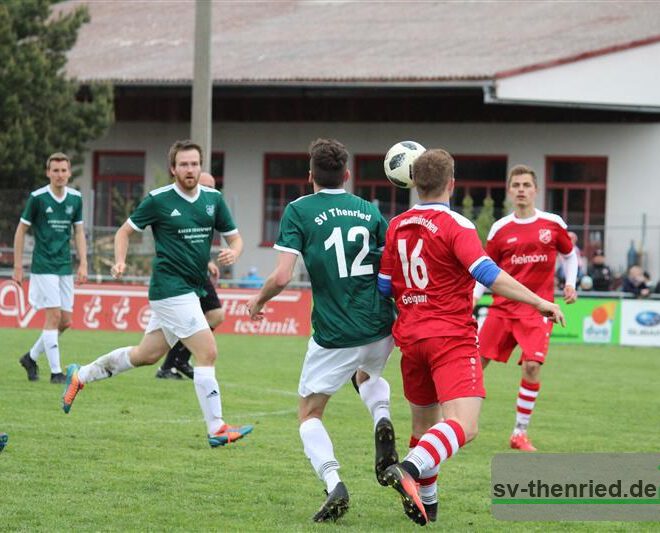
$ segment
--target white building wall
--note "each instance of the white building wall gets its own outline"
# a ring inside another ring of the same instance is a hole
[[[397,140],[414,139],[427,147],[442,147],[453,153],[468,154],[505,154],[510,165],[524,163],[536,168],[540,179],[539,207],[544,206],[545,157],[549,155],[604,156],[608,158],[608,181],[606,219],[606,253],[609,264],[616,269],[624,268],[630,240],[640,243],[642,214],[647,213],[646,266],[655,280],[660,278],[660,163],[660,125],[569,124],[362,124],[338,123],[225,123],[214,125],[213,148],[225,153],[225,194],[246,243],[245,251],[235,274],[240,275],[251,265],[257,265],[262,275],[269,272],[274,262],[274,251],[261,245],[262,229],[264,153],[305,152],[311,140],[317,137],[334,137],[344,142],[352,154],[382,154]],[[188,124],[152,123],[119,123],[114,125],[106,136],[91,145],[91,150],[146,150],[146,188],[153,184],[156,174],[166,172],[166,152],[173,140],[187,137],[189,130]],[[93,160],[90,155],[86,161],[81,185],[83,192],[90,193]]]

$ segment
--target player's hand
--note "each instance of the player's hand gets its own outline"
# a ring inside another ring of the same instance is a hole
[[[209,262],[207,268],[208,268],[208,272],[214,285],[218,283],[217,282],[220,276],[220,271],[217,265],[213,262]]]
[[[574,286],[570,285],[566,285],[563,290],[564,300],[566,304],[570,304],[574,303],[577,299],[577,292]]]
[[[87,283],[88,278],[87,264],[80,264],[77,271],[77,275],[76,282],[79,284]]]
[[[15,282],[20,286],[22,286],[23,278],[24,280],[24,275],[22,266],[20,267],[15,267],[13,271],[12,278],[13,281]]]
[[[261,320],[265,317],[262,310],[263,308],[263,304],[259,304],[258,300],[260,295],[256,295],[249,299],[246,305],[249,315],[252,320]]]
[[[565,318],[561,310],[558,305],[548,301],[542,299],[542,302],[536,306],[537,311],[543,316],[546,317],[553,322],[559,324],[563,327],[566,325]]]
[[[111,267],[111,276],[115,279],[121,279],[123,276],[125,272],[126,268],[126,264],[124,263],[117,263]]]
[[[218,254],[217,259],[219,264],[224,266],[233,265],[236,261],[238,259],[239,253],[231,248],[222,248]]]

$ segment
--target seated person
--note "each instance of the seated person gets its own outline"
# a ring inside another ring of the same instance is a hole
[[[650,293],[650,289],[647,284],[647,278],[643,270],[640,266],[634,265],[629,268],[626,276],[623,281],[622,290],[623,292],[632,293],[637,298],[648,297]]]

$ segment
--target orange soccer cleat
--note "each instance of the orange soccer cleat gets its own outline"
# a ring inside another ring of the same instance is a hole
[[[208,435],[208,441],[211,447],[223,446],[227,444],[243,438],[246,435],[252,432],[254,426],[250,425],[236,426],[231,426],[225,423],[218,431],[211,435]]]
[[[523,432],[524,433],[513,434],[510,439],[510,447],[513,449],[517,449],[521,451],[532,452],[538,451],[532,444],[527,434]]]
[[[68,414],[75,399],[79,391],[83,389],[84,384],[80,382],[78,375],[79,365],[76,364],[72,364],[67,367],[65,387],[62,399],[62,407],[64,412]]]

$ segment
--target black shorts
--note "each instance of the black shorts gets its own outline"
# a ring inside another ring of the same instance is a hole
[[[199,299],[203,313],[207,313],[209,311],[220,308],[221,307],[221,303],[219,299],[215,288],[210,278],[207,277],[206,282],[205,280],[204,288],[207,294]]]

